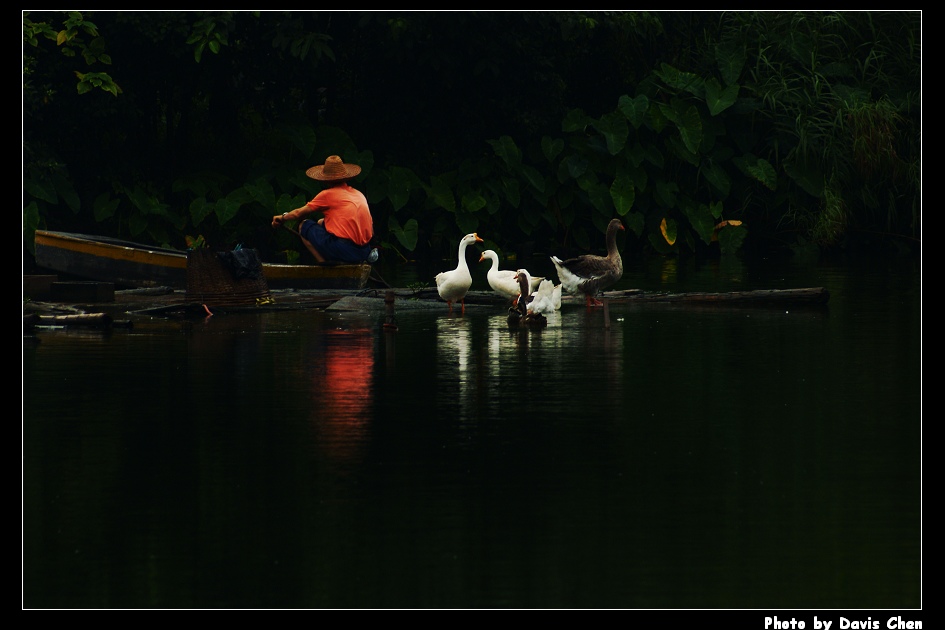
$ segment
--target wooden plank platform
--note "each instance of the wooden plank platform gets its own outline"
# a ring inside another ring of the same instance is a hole
[[[165,286],[112,291],[113,300],[101,301],[102,295],[71,295],[63,301],[24,301],[24,316],[34,313],[45,316],[87,314],[105,314],[111,319],[82,318],[58,321],[79,325],[123,320],[129,318],[186,318],[208,316],[204,305],[187,297],[184,291]],[[326,289],[302,290],[285,289],[271,291],[272,302],[266,304],[226,307],[210,306],[210,311],[215,314],[288,310],[339,310],[378,313],[387,311],[385,296],[392,295],[392,307],[397,311],[448,309],[432,287],[416,290],[397,289],[330,290]],[[605,292],[599,296],[610,305],[631,304],[702,308],[721,307],[746,307],[823,308],[829,300],[829,292],[823,286],[806,288],[725,292],[648,293],[638,289]],[[505,307],[509,302],[490,291],[471,291],[466,298],[466,313]],[[584,308],[582,296],[566,295],[562,298],[562,309]],[[31,324],[39,324],[39,320],[31,319]]]

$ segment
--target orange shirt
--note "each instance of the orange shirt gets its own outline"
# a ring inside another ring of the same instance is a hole
[[[311,208],[321,210],[325,218],[324,225],[326,230],[336,236],[348,239],[360,246],[368,244],[373,236],[373,221],[366,197],[359,191],[348,184],[343,184],[327,188],[319,193],[310,201],[306,205]]]

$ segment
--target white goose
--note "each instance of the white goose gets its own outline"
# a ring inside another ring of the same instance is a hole
[[[493,250],[487,248],[482,254],[479,260],[480,263],[487,259],[491,260],[491,266],[487,274],[487,279],[490,286],[496,293],[508,299],[513,300],[517,298],[520,294],[519,282],[515,279],[516,271],[499,269],[499,259],[497,253]],[[536,290],[542,278],[538,277],[530,279],[530,291]]]
[[[562,292],[562,286],[564,286],[560,283],[553,286],[553,290],[552,297],[555,310],[560,310],[561,306]]]
[[[465,313],[465,297],[472,284],[472,277],[466,261],[466,249],[468,245],[484,241],[475,232],[464,236],[459,243],[458,254],[458,263],[456,268],[452,270],[438,273],[435,277],[438,293],[441,298],[447,302],[451,314],[453,310],[453,303],[459,301],[462,306],[462,313]]]
[[[564,289],[570,293],[584,293],[587,306],[599,306],[603,303],[596,299],[597,293],[614,284],[622,277],[623,271],[622,260],[616,244],[617,231],[625,229],[620,220],[616,218],[610,221],[606,233],[607,256],[587,254],[563,261],[556,256],[550,257],[555,266]]]
[[[556,288],[551,280],[547,279],[543,279],[540,283],[538,289],[532,294],[531,299],[527,305],[527,311],[546,315],[550,315],[560,308],[560,283],[557,288],[558,297],[556,309],[555,296]]]

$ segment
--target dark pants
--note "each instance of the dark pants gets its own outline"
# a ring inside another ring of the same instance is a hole
[[[323,224],[310,220],[304,220],[299,233],[307,240],[328,260],[357,263],[366,261],[371,251],[370,244],[360,246],[348,239],[337,236],[327,231]]]

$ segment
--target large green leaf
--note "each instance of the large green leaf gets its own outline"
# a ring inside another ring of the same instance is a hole
[[[694,105],[685,105],[681,103],[676,104],[677,115],[676,124],[684,143],[691,153],[698,154],[703,136],[703,129],[701,117],[698,111]]]
[[[593,123],[593,120],[589,117],[580,109],[572,109],[567,112],[563,121],[562,122],[562,131],[567,132],[579,132],[584,130],[589,125]]]
[[[167,205],[160,202],[157,197],[151,194],[145,189],[139,186],[130,190],[126,189],[125,191],[129,199],[135,207],[139,210],[141,215],[146,215],[151,214],[163,216],[167,216]]]
[[[564,140],[559,138],[557,139],[553,139],[548,136],[543,136],[541,140],[541,148],[544,156],[549,162],[553,162],[556,157],[560,154],[564,147]]]
[[[657,202],[662,206],[666,208],[673,208],[676,204],[676,196],[678,195],[679,189],[675,181],[663,180],[662,179],[657,181],[654,195]]]
[[[373,152],[374,151],[368,150],[362,151],[351,151],[351,157],[347,158],[350,162],[360,166],[362,170],[358,177],[358,178],[362,178],[369,174],[372,170],[375,162]]]
[[[40,216],[38,204],[34,201],[32,201],[23,208],[24,244],[31,254],[35,254],[35,232],[38,228],[40,223]]]
[[[697,233],[706,245],[711,244],[714,231],[715,220],[706,204],[687,204],[682,209],[688,220],[691,226]]]
[[[359,183],[358,187],[371,204],[377,204],[385,200],[389,199],[389,187],[390,175],[388,170],[380,169],[373,172],[367,177]]]
[[[738,84],[729,85],[723,89],[719,83],[714,77],[706,82],[706,101],[710,114],[714,117],[734,104],[738,96],[739,88]]]
[[[658,168],[663,168],[665,158],[664,157],[655,143],[651,143],[644,146],[646,160]]]
[[[434,175],[431,179],[431,184],[427,191],[429,196],[437,206],[441,207],[451,212],[455,212],[456,208],[455,199],[450,185],[443,179]]]
[[[749,173],[771,190],[776,190],[777,186],[777,177],[775,169],[767,160],[759,159],[755,164],[749,167]]]
[[[627,228],[633,231],[636,236],[641,236],[643,232],[645,223],[645,216],[640,212],[630,212],[624,216],[623,219]]]
[[[776,190],[777,177],[774,168],[768,161],[750,154],[746,154],[742,156],[733,158],[733,161],[743,173],[754,178],[772,190]]]
[[[649,98],[645,95],[641,94],[634,98],[631,98],[627,95],[622,95],[618,100],[618,109],[630,122],[635,129],[639,129],[645,120],[645,116],[649,107]]]
[[[580,189],[586,192],[600,185],[600,182],[595,172],[591,170],[586,170],[581,176],[576,179],[576,183]]]
[[[696,251],[696,245],[695,240],[690,230],[684,230],[680,236],[687,247],[690,251]]]
[[[392,214],[388,220],[388,228],[390,233],[394,234],[403,247],[409,251],[414,251],[418,242],[419,226],[418,222],[413,218],[408,219],[402,227]]]
[[[578,179],[586,173],[588,168],[588,162],[585,157],[576,153],[574,153],[567,156],[561,163],[561,168],[565,170],[568,176],[573,179]]]
[[[66,203],[75,214],[80,210],[80,199],[71,182],[59,172],[54,172],[51,178],[53,184],[58,194]]]
[[[58,204],[58,197],[55,191],[55,187],[49,182],[46,182],[37,178],[28,177],[23,180],[23,187],[27,194],[35,198],[51,204]]]
[[[669,145],[677,156],[693,166],[698,166],[700,162],[699,157],[689,149],[689,148],[684,142],[682,136],[674,136],[669,139]]]
[[[668,244],[662,234],[659,232],[650,231],[647,237],[651,247],[659,254],[666,255],[674,253],[677,249],[673,246]]]
[[[417,179],[413,172],[406,168],[394,166],[389,169],[388,176],[388,196],[393,206],[394,211],[398,211],[407,204],[412,189]]]
[[[120,204],[120,199],[112,197],[108,191],[97,196],[93,202],[93,213],[96,221],[100,222],[110,218],[114,215]]]
[[[189,207],[191,221],[194,226],[199,226],[214,210],[213,206],[207,203],[207,200],[203,197],[197,197],[192,200]]]
[[[577,204],[569,202],[565,205],[562,205],[559,210],[559,219],[562,226],[569,228],[574,225],[574,223],[577,217]]]
[[[253,182],[246,183],[244,187],[250,199],[266,208],[271,208],[274,206],[275,196],[271,183],[267,180],[261,178]]]
[[[668,124],[669,122],[663,112],[662,104],[659,106],[655,106],[647,108],[647,115],[645,120],[649,127],[653,129],[656,133],[661,133]]]
[[[479,223],[477,216],[473,214],[461,212],[455,215],[456,219],[456,224],[464,235],[465,234],[477,232]]]
[[[633,183],[636,190],[641,192],[647,190],[648,180],[648,172],[643,168],[634,168],[629,175]]]
[[[303,157],[307,158],[312,156],[316,143],[316,133],[312,126],[306,122],[283,123],[279,129],[285,136],[299,151]]]
[[[505,198],[513,208],[518,208],[521,201],[521,194],[520,183],[518,179],[504,176],[500,178],[501,187],[501,191]]]
[[[519,213],[516,218],[516,225],[519,230],[526,236],[530,236],[534,230],[535,226],[531,222],[528,217],[525,216],[525,213]]]
[[[591,203],[600,216],[608,218],[608,220],[613,217],[614,209],[614,202],[607,187],[602,184],[596,184],[588,188],[588,197]]]
[[[532,188],[536,189],[540,192],[544,192],[546,186],[544,177],[538,170],[531,166],[524,163],[521,168],[521,172]]]
[[[544,190],[539,191],[533,187],[529,187],[528,191],[533,199],[542,207],[546,207],[549,205],[549,201],[554,194],[550,191],[551,186],[550,186]]]
[[[638,142],[636,142],[623,153],[630,159],[634,167],[639,167],[645,158],[646,157],[644,147]]]
[[[132,236],[138,236],[147,230],[149,223],[144,215],[137,213],[132,213],[128,220],[128,227]]]
[[[735,254],[740,250],[744,241],[747,236],[747,229],[743,226],[729,226],[719,231],[718,238],[721,253],[726,255]]]
[[[705,92],[704,83],[701,77],[693,73],[681,71],[666,63],[662,63],[659,69],[655,70],[654,74],[662,80],[669,86],[678,90],[683,90],[701,98]]]
[[[229,202],[241,205],[255,201],[255,200],[250,190],[243,186],[244,187],[235,188],[226,195],[226,198]]]
[[[591,244],[589,236],[586,230],[581,225],[574,225],[571,234],[575,245],[578,249],[586,251],[591,250]]]
[[[557,204],[559,211],[568,211],[574,207],[577,194],[574,188],[570,186],[566,187],[562,187],[556,195]],[[568,226],[570,223],[566,223]]]
[[[628,174],[621,172],[618,174],[610,188],[610,194],[618,215],[623,216],[629,212],[633,205],[635,198],[635,193],[633,184]]]
[[[716,48],[716,59],[720,73],[726,86],[730,86],[737,83],[746,62],[747,56],[745,45],[734,40],[730,40],[719,44]]]
[[[667,103],[659,103],[656,109],[661,113],[662,117],[670,122],[674,123],[678,123],[677,113],[671,104]]]
[[[469,212],[476,212],[486,206],[486,199],[477,191],[470,191],[462,195],[461,204],[464,211]]]
[[[494,185],[494,181],[483,182],[482,188],[477,191],[484,198],[486,212],[490,215],[493,215],[499,212],[503,205],[503,202]]]
[[[598,121],[594,123],[594,126],[605,138],[608,150],[611,155],[616,155],[622,150],[626,143],[629,131],[626,118],[620,113],[615,111],[603,115]]]
[[[220,225],[224,225],[238,215],[242,202],[234,198],[229,197],[217,200],[214,210]]]
[[[709,204],[708,208],[710,213],[714,220],[717,220],[721,218],[723,211],[723,204],[720,200]]]
[[[276,199],[275,206],[275,210],[274,214],[282,214],[293,210],[302,206],[307,200],[303,194],[299,193],[295,195],[291,195],[284,193]]]
[[[507,136],[503,136],[496,140],[490,140],[488,141],[492,146],[496,155],[513,171],[518,171],[522,163],[522,156],[521,151],[511,137]]]
[[[712,162],[707,163],[703,161],[702,174],[705,178],[723,197],[727,197],[730,191],[731,185],[731,181],[728,175],[722,166],[713,160]]]

